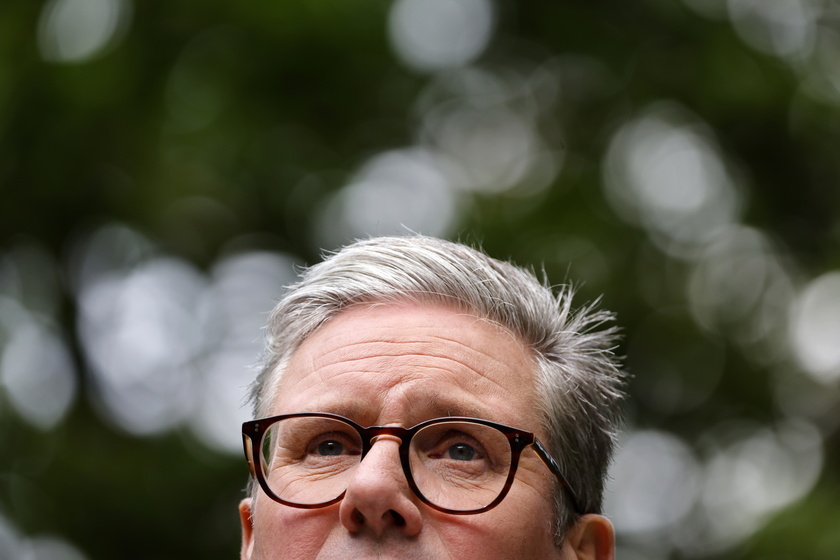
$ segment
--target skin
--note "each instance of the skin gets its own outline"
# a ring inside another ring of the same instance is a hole
[[[445,307],[386,304],[346,310],[310,336],[292,358],[272,406],[271,415],[306,411],[331,412],[346,416],[361,424],[409,427],[428,419],[450,415],[479,417],[540,433],[533,376],[533,360],[525,346],[509,333],[488,322]],[[606,517],[588,514],[567,534],[562,547],[555,546],[552,532],[551,473],[530,449],[524,453],[511,491],[498,507],[481,514],[457,516],[441,513],[423,504],[408,488],[398,455],[398,440],[385,437],[378,440],[355,472],[343,500],[334,506],[311,510],[288,507],[272,501],[260,491],[254,500],[247,498],[239,505],[243,538],[241,552],[242,560],[312,560],[365,559],[422,560],[445,559],[613,559],[613,529]]]

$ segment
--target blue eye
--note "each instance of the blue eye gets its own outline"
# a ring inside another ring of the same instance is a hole
[[[317,449],[318,454],[324,456],[335,456],[342,455],[344,451],[344,445],[334,440],[328,440],[322,442],[318,444]]]
[[[450,447],[447,451],[449,457],[454,460],[461,461],[470,461],[475,458],[476,452],[474,448],[465,444],[457,444]]]

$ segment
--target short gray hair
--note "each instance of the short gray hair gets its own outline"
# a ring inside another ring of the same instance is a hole
[[[585,513],[601,513],[607,471],[620,425],[623,373],[613,352],[618,337],[612,314],[591,304],[574,311],[572,305],[573,289],[562,285],[555,294],[550,285],[537,279],[533,272],[490,257],[465,245],[423,236],[371,238],[353,243],[302,272],[300,283],[291,286],[273,310],[268,321],[266,351],[250,394],[256,417],[267,416],[280,379],[293,353],[308,336],[336,315],[351,306],[370,303],[413,302],[423,304],[444,304],[497,323],[519,337],[532,351],[536,360],[535,380],[547,446],[559,463]],[[558,485],[554,493],[556,510],[555,533],[558,543],[577,519]]]

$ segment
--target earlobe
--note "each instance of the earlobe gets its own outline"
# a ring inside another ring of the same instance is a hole
[[[239,509],[242,533],[241,551],[240,556],[241,560],[251,560],[253,549],[253,531],[252,508],[252,498],[245,498],[240,502]]]
[[[581,560],[614,560],[614,530],[610,521],[604,516],[593,514],[583,515],[567,536],[567,541],[574,553],[574,558]]]

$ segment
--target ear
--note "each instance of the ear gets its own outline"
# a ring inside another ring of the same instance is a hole
[[[588,514],[581,517],[577,523],[566,535],[567,544],[572,550],[573,558],[580,560],[614,560],[614,530],[610,521],[604,516],[593,514]]]
[[[242,533],[241,551],[240,556],[241,560],[250,560],[252,556],[254,543],[253,538],[252,502],[252,498],[245,498],[240,502],[239,511]]]

